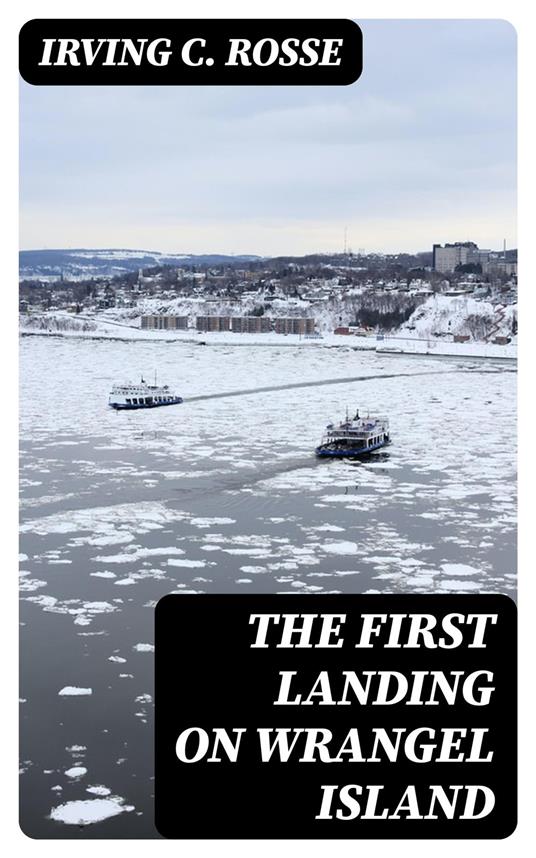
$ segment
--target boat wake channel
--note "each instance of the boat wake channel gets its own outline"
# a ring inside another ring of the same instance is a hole
[[[460,373],[472,373],[493,374],[512,370],[493,368],[493,369],[458,367],[454,369],[442,370],[432,370],[416,372],[382,373],[375,375],[364,375],[290,383],[282,385],[274,385],[209,394],[205,394],[184,398],[184,403],[224,398],[236,397],[294,389],[371,381],[385,379],[438,375]]]
[[[498,372],[511,372],[516,370],[501,367],[463,366],[458,365],[454,368],[416,372],[381,373],[373,375],[361,375],[275,385],[188,397],[184,399],[184,404],[215,399],[246,396],[270,392],[304,388],[397,378],[426,376],[461,373],[494,374]],[[192,498],[198,498],[209,492],[233,493],[246,487],[253,487],[268,479],[298,470],[319,467],[329,467],[336,468],[336,463],[321,461],[311,452],[304,456],[298,456],[268,463],[257,463],[252,469],[247,468],[236,474],[222,476],[217,487],[212,485],[210,489],[198,486],[189,490],[182,490],[179,494]],[[344,459],[345,463],[355,468],[366,468],[369,463],[377,464],[390,459],[390,453],[378,451],[360,461]],[[244,499],[228,496],[227,506],[241,504]],[[176,505],[176,497],[171,501],[171,505]]]

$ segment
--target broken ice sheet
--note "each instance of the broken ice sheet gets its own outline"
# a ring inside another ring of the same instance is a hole
[[[125,800],[118,796],[112,796],[105,798],[101,798],[70,801],[53,808],[50,813],[50,819],[66,824],[75,825],[88,825],[99,822],[118,815],[124,812],[130,812],[134,810],[134,806],[125,804]]]

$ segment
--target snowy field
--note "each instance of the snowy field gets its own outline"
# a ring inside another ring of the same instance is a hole
[[[515,372],[511,365],[386,355],[343,348],[245,348],[152,341],[122,342],[28,336],[21,339],[21,659],[22,825],[28,834],[56,837],[153,836],[151,738],[153,609],[155,602],[167,592],[306,592],[442,593],[497,592],[515,595]],[[389,415],[394,445],[362,463],[318,461],[312,453],[326,423],[343,416],[346,407]],[[151,376],[157,367],[159,379],[185,398],[183,406],[117,414],[106,406],[111,383]]]

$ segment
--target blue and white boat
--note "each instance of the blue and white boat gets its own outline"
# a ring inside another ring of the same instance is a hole
[[[342,458],[357,457],[370,453],[391,443],[389,427],[389,420],[385,417],[367,415],[366,417],[361,417],[358,410],[353,418],[349,418],[348,412],[344,421],[337,425],[331,423],[327,425],[325,434],[315,452],[320,457]]]
[[[155,376],[155,385],[150,385],[142,378],[139,384],[126,383],[114,385],[109,396],[109,406],[116,410],[129,410],[159,407],[183,403],[183,398],[173,393],[167,385],[157,386]]]

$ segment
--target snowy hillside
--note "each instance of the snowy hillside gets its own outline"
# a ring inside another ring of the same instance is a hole
[[[141,328],[141,315],[166,314],[190,317],[190,328],[195,328],[195,318],[199,315],[247,316],[262,309],[269,317],[294,316],[315,318],[317,330],[324,335],[330,335],[337,326],[353,324],[359,299],[357,295],[350,300],[332,299],[323,302],[302,300],[298,298],[275,298],[253,293],[237,301],[216,298],[207,300],[202,297],[180,298],[165,301],[161,298],[142,298],[135,307],[127,308],[116,307],[77,315],[63,311],[54,311],[21,315],[20,323],[22,329],[37,331],[86,333],[129,330],[133,333]],[[493,304],[466,296],[435,295],[421,303],[404,324],[383,332],[388,335],[414,339],[444,338],[449,339],[456,335],[467,336],[471,342],[488,342],[498,336],[509,337],[514,343],[517,338],[517,305]]]
[[[323,334],[332,333],[336,327],[356,324],[356,318],[364,306],[374,302],[380,309],[383,302],[388,310],[402,301],[409,301],[412,308],[421,301],[397,296],[384,296],[380,299],[376,296],[364,295],[362,290],[354,289],[343,295],[332,294],[321,298],[314,296],[310,298],[287,296],[275,296],[268,291],[245,292],[236,300],[223,297],[205,296],[182,297],[170,299],[162,297],[145,297],[138,300],[135,308],[121,308],[115,307],[98,312],[100,317],[139,325],[141,315],[176,315],[189,317],[191,326],[195,326],[195,317],[199,315],[224,316],[235,317],[253,315],[265,315],[272,318],[285,317],[307,317],[315,319],[317,330]],[[388,323],[382,330],[392,331]],[[379,308],[380,318],[384,317]]]
[[[503,336],[515,339],[517,327],[517,305],[494,305],[485,301],[479,301],[469,296],[456,296],[434,295],[416,309],[408,321],[401,326],[398,333],[403,336],[425,339],[434,335],[456,335],[469,336],[472,341],[485,341],[497,336]]]
[[[193,327],[196,315],[233,316],[245,316],[261,310],[269,317],[293,316],[314,317],[318,331],[324,334],[332,333],[337,326],[355,324],[356,313],[362,301],[359,295],[311,301],[298,298],[278,298],[257,292],[243,295],[239,301],[214,298],[207,300],[202,297],[180,298],[165,301],[161,298],[143,298],[135,308],[110,308],[99,313],[100,318],[139,326],[141,315],[162,314],[188,316]],[[438,336],[458,335],[469,336],[471,341],[486,341],[496,336],[515,337],[517,318],[517,305],[496,305],[467,296],[455,296],[435,295],[421,303],[404,324],[391,330],[386,328],[384,333],[425,339],[433,335]]]
[[[19,324],[21,332],[29,331],[33,332],[54,333],[97,333],[99,326],[97,322],[74,315],[59,311],[39,314],[23,315],[19,316]]]

